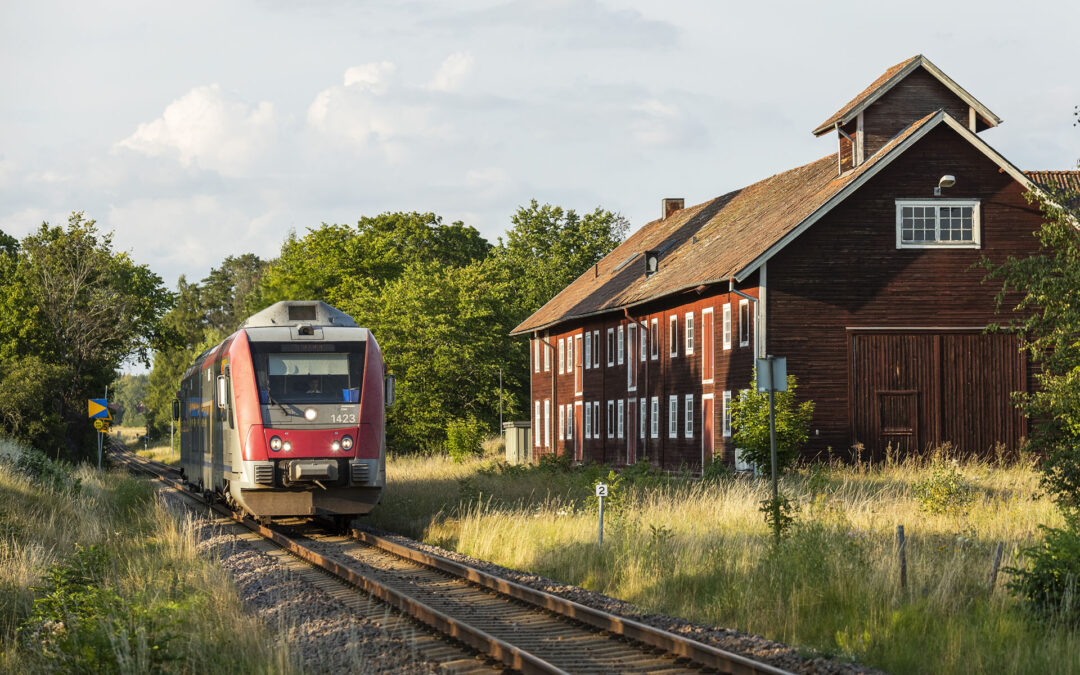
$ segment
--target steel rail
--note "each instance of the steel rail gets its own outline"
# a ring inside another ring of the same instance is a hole
[[[619,636],[720,672],[735,675],[792,675],[789,671],[630,619],[611,614],[462,564],[441,556],[418,550],[354,528],[350,534],[360,543],[568,619],[597,630]],[[151,475],[171,488],[205,503],[222,516],[230,518],[303,560],[383,601],[441,633],[449,636],[517,670],[527,673],[566,673],[546,660],[433,608],[418,600],[367,577],[312,550],[288,536],[257,523],[186,489],[181,483],[163,474],[174,472],[176,468],[151,460],[140,458],[122,449],[119,459],[129,466]]]

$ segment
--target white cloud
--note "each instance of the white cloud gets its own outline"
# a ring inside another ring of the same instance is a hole
[[[427,86],[430,90],[448,92],[457,90],[472,71],[475,60],[471,52],[456,52],[446,58],[435,73]]]
[[[132,135],[116,144],[115,148],[123,148],[152,157],[171,157],[177,159],[183,166],[215,171],[229,177],[243,176],[267,148],[276,132],[277,125],[273,105],[264,101],[253,107],[240,102],[227,100],[218,84],[196,88],[169,104],[160,118],[140,125]]]
[[[390,77],[395,71],[394,64],[385,61],[348,68],[342,86],[331,87],[318,93],[308,108],[307,121],[310,127],[330,138],[347,140],[358,149],[380,151],[389,161],[400,162],[406,158],[412,145],[420,140],[447,136],[450,132],[448,125],[435,123],[430,93],[393,84]]]
[[[630,131],[633,138],[640,144],[650,146],[658,146],[683,145],[700,139],[706,132],[701,125],[687,118],[678,106],[655,99],[651,99],[631,106],[633,116],[630,122]]]

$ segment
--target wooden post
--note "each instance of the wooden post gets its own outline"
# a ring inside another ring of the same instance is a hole
[[[996,546],[992,565],[988,582],[989,587],[988,594],[992,595],[994,590],[1001,560],[1003,552],[1003,542],[998,542]]]
[[[903,525],[898,525],[897,531],[898,543],[898,549],[900,568],[900,583],[901,589],[906,589],[907,583],[906,547],[906,542]]]

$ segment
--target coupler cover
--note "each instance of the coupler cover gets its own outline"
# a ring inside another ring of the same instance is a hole
[[[317,480],[334,481],[338,480],[338,466],[336,460],[292,460],[288,462],[287,471],[288,479],[292,482],[313,481]]]

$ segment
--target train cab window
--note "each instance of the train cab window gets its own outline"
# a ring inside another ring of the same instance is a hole
[[[261,403],[359,403],[364,364],[364,343],[322,344],[315,347],[321,350],[316,353],[290,351],[297,346],[289,343],[253,343],[253,353]]]

